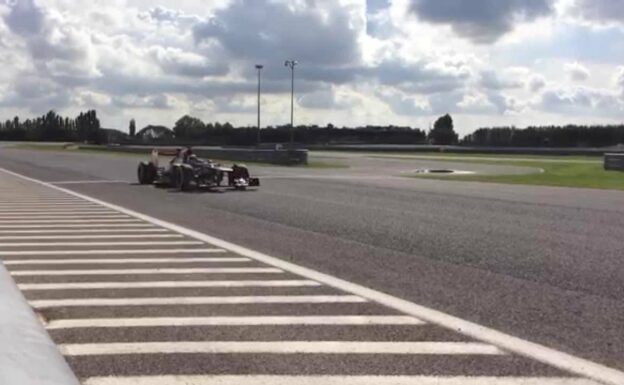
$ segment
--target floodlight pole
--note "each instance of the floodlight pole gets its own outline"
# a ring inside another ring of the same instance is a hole
[[[260,133],[261,127],[261,70],[263,69],[263,65],[256,64],[255,68],[257,69],[258,75],[258,89],[257,112],[257,144],[259,145],[261,142],[261,131]]]
[[[294,84],[295,66],[299,63],[295,60],[287,60],[284,65],[291,69],[291,109],[290,132],[290,143],[292,144],[294,141]]]

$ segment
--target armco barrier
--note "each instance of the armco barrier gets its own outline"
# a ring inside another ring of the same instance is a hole
[[[198,147],[193,147],[193,152],[200,157],[238,162],[253,162],[283,165],[304,165],[308,163],[308,150],[294,149],[258,149],[236,148]],[[80,148],[95,150],[124,152],[135,153],[142,153],[148,155],[153,148],[172,151],[177,147],[167,146],[103,146],[81,145]]]
[[[13,280],[2,264],[0,262],[0,385],[80,385],[78,381],[57,348],[16,286]]]
[[[604,166],[605,170],[616,171],[624,171],[624,153],[609,153],[605,155],[604,162]]]

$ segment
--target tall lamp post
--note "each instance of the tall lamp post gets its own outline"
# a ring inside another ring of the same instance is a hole
[[[294,141],[294,80],[295,68],[299,61],[293,60],[285,60],[285,66],[291,68],[291,110],[290,133],[290,143],[292,144]]]
[[[258,76],[258,89],[257,112],[257,144],[259,145],[261,142],[261,135],[260,131],[261,127],[261,70],[263,69],[263,65],[257,64],[255,66],[256,70],[257,68]]]

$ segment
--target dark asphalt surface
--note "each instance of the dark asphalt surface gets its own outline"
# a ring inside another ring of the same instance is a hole
[[[525,339],[623,370],[624,362],[624,194],[620,192],[415,180],[388,175],[420,166],[418,161],[373,160],[353,158],[340,160],[352,164],[350,169],[309,170],[274,167],[251,167],[263,180],[259,191],[185,194],[128,183],[68,184],[64,187],[160,218],[305,266],[403,298]],[[110,180],[133,181],[138,158],[1,149],[0,166],[41,180],[50,181]],[[497,364],[464,363],[466,368],[480,368],[486,374],[517,367]],[[325,304],[314,308],[335,307],[361,315],[363,304]],[[402,357],[394,364],[445,372],[430,363],[404,362]],[[99,316],[78,306],[62,310],[83,317]],[[122,365],[114,357],[97,371]],[[119,315],[132,316],[137,309],[118,308]],[[365,358],[352,358],[354,367],[368,365]],[[179,372],[192,373],[192,358]],[[234,313],[245,313],[250,306],[229,310]],[[145,307],[145,314],[165,315]],[[37,282],[55,282],[53,275]],[[140,366],[124,365],[132,373]],[[80,340],[91,338],[83,335],[71,337]],[[150,357],[165,366],[166,360]],[[549,375],[549,368],[535,370]],[[172,315],[184,310],[171,308]],[[287,365],[285,361],[268,365]],[[373,365],[369,371],[382,370]],[[26,283],[31,277],[19,277]],[[77,282],[85,277],[71,277]],[[291,305],[278,305],[285,310]]]

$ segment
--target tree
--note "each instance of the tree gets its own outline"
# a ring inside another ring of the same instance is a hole
[[[135,119],[131,119],[129,125],[129,135],[132,137],[134,137],[136,133],[136,124]]]
[[[206,128],[205,124],[199,119],[188,115],[185,115],[176,122],[173,130],[175,134],[176,138],[189,139],[200,139],[204,136]]]
[[[455,144],[458,140],[458,136],[454,129],[452,117],[448,114],[438,118],[438,120],[434,123],[434,127],[430,131],[428,135],[428,139],[434,144],[440,145],[444,145]]]
[[[81,112],[75,121],[79,139],[85,142],[89,142],[99,144],[100,140],[100,124],[95,110],[90,110],[85,113]]]
[[[54,110],[50,110],[44,117],[43,115],[42,135],[41,139],[48,141],[63,140],[63,134],[60,122],[60,117]]]

